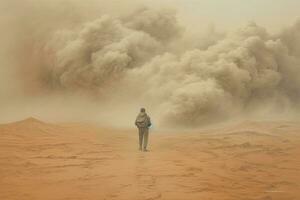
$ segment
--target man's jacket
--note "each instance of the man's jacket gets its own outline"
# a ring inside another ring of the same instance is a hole
[[[151,125],[150,117],[144,112],[140,112],[136,119],[135,124],[138,128],[149,128]]]

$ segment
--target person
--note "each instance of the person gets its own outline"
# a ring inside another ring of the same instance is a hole
[[[139,113],[135,121],[135,125],[137,126],[139,133],[139,150],[142,151],[148,151],[147,148],[148,143],[149,129],[150,125],[151,127],[151,122],[150,118],[147,114],[145,108],[141,108]]]

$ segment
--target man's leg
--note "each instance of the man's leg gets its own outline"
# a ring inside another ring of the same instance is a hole
[[[139,128],[139,150],[142,150],[143,138],[143,132],[142,128]]]
[[[147,148],[148,142],[148,137],[149,133],[148,128],[145,128],[144,131],[144,135],[143,133],[144,139],[144,149],[146,152]]]

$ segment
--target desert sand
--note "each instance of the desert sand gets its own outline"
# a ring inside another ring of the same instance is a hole
[[[33,118],[0,126],[0,200],[144,200],[148,199],[179,200],[300,200],[300,125],[295,122],[255,122],[249,121],[221,127],[209,128],[196,131],[167,131],[151,130],[149,152],[139,152],[137,144],[137,132],[134,128],[129,130],[102,128],[85,124],[52,124],[43,122]]]

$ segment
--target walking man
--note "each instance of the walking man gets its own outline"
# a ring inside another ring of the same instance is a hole
[[[136,119],[135,124],[138,127],[139,131],[139,150],[142,151],[147,151],[148,137],[149,132],[149,128],[151,125],[150,117],[146,114],[146,112],[145,108],[141,108],[139,113]]]

